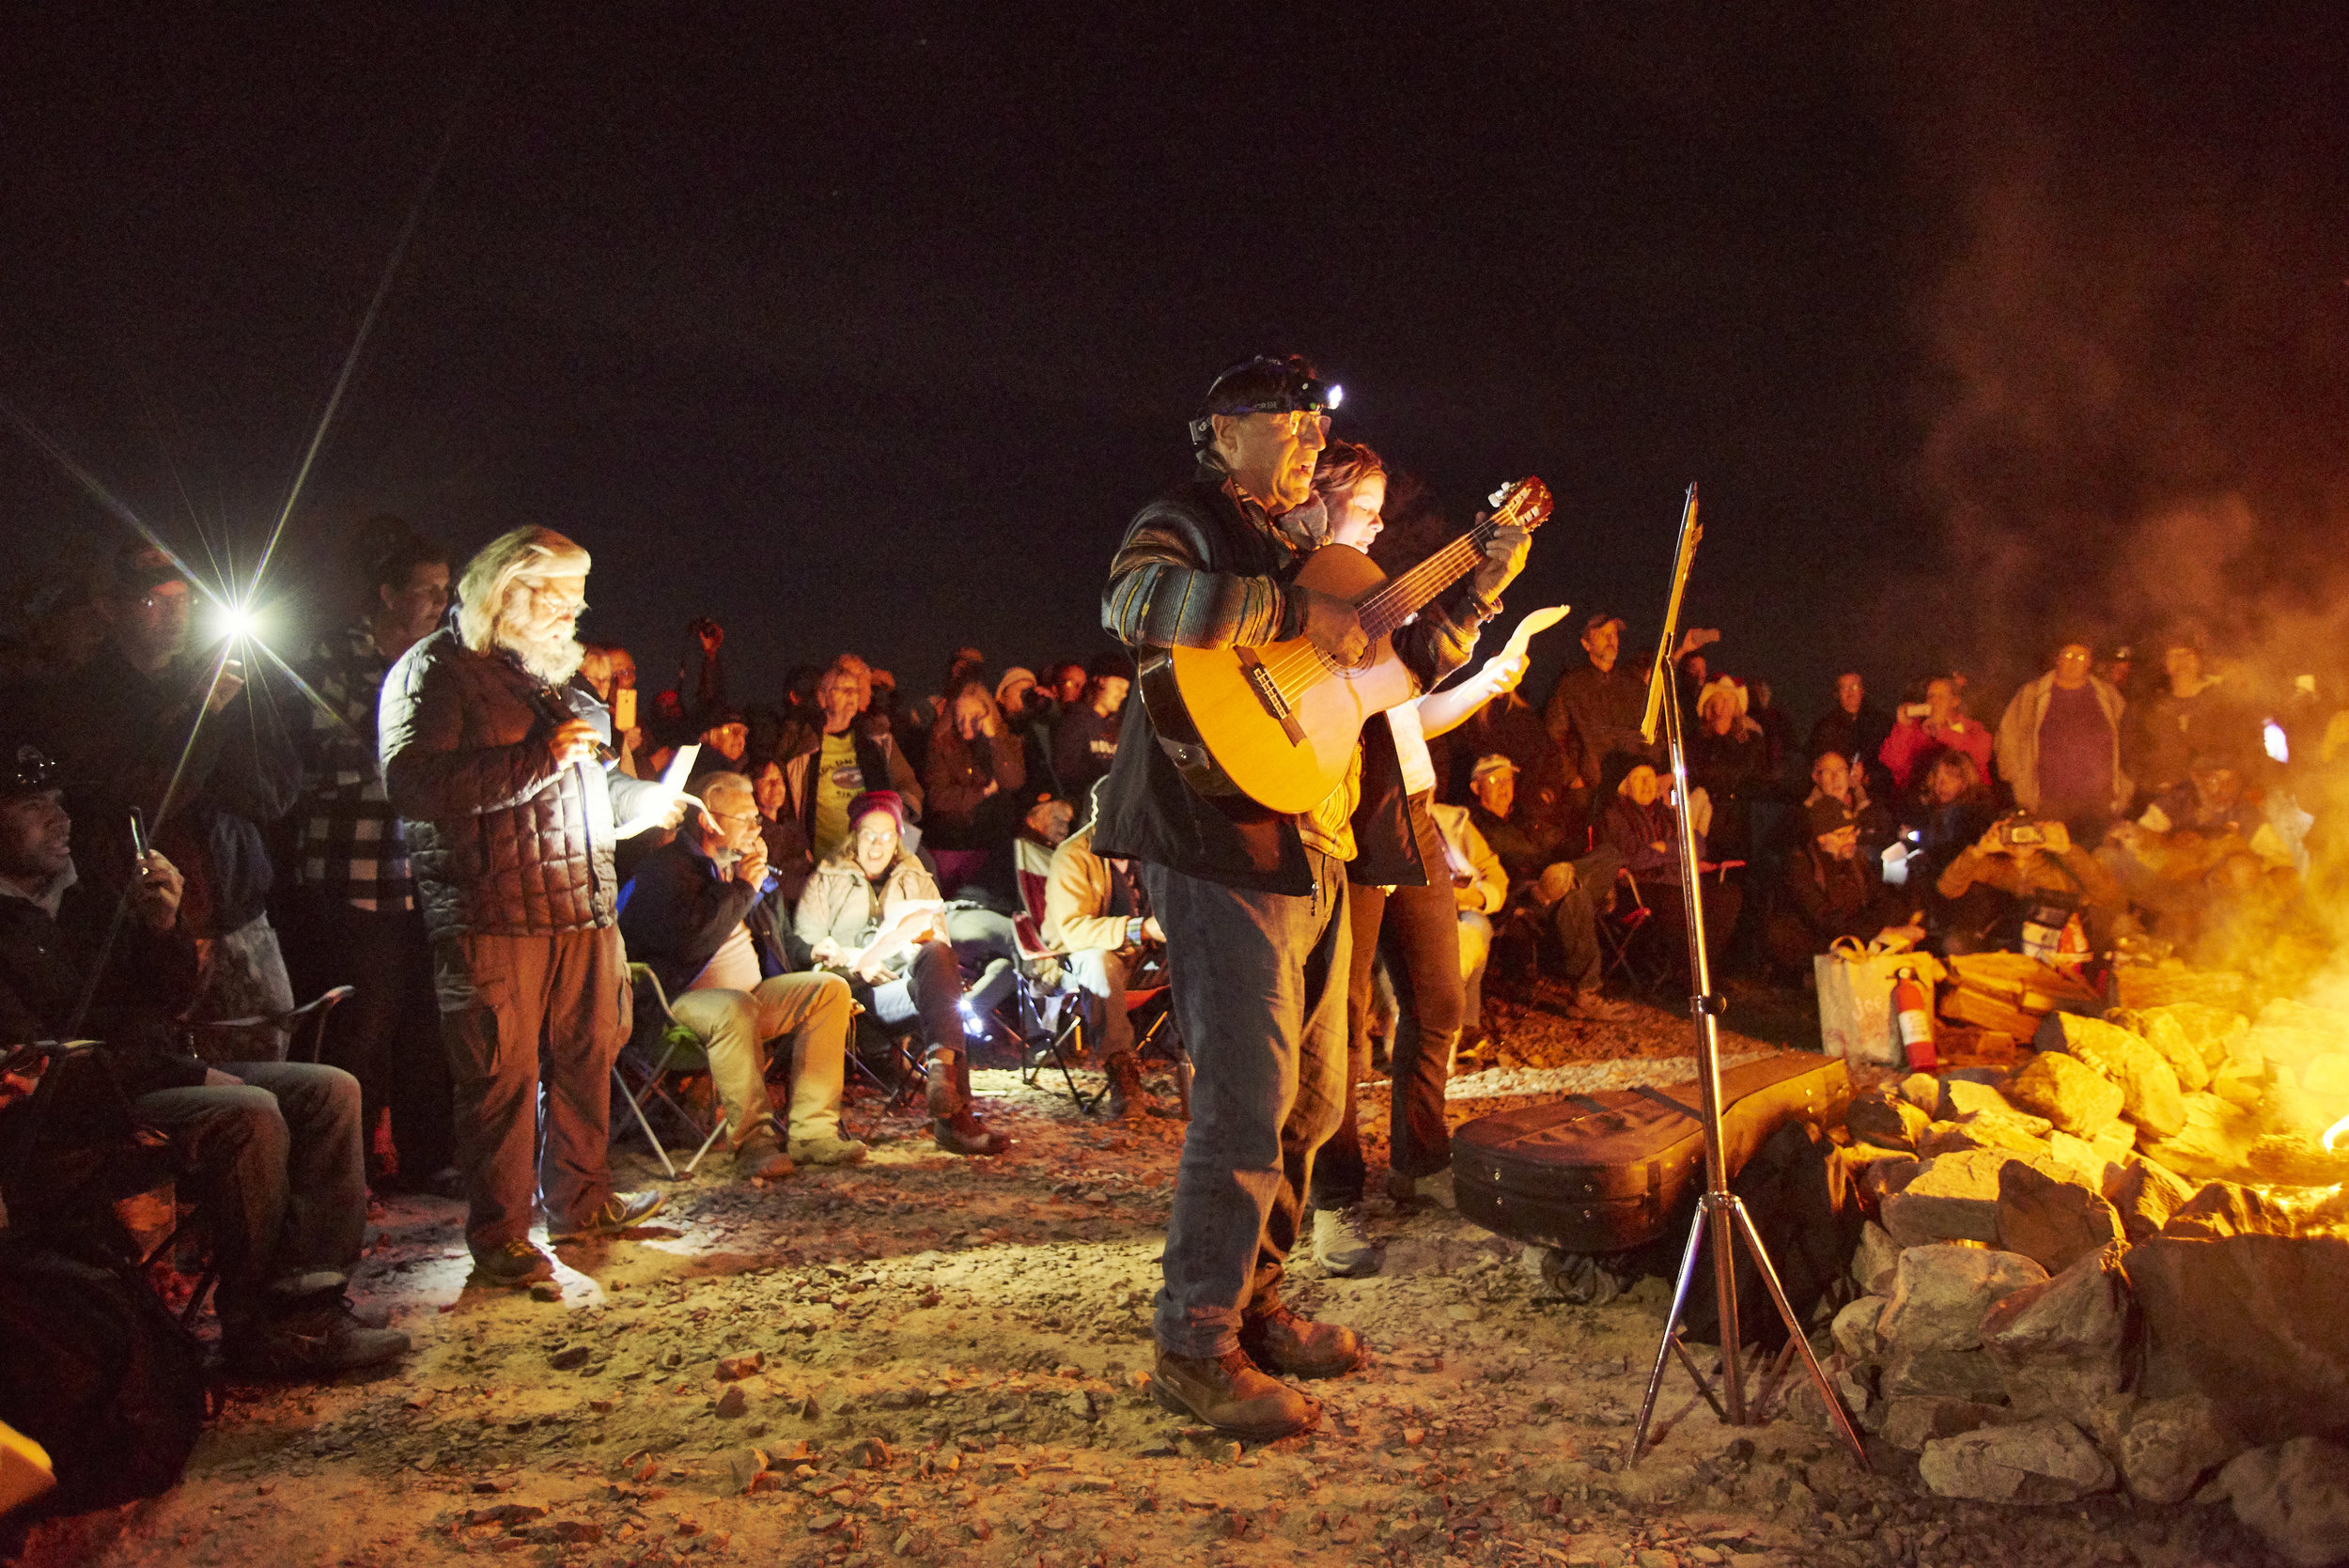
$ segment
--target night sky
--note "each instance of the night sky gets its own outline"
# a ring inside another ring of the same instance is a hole
[[[1067,8],[880,7],[748,20],[710,7],[39,8],[8,26],[0,124],[9,241],[0,248],[0,395],[182,548],[253,551],[277,510],[397,234],[459,108],[450,152],[297,513],[282,592],[351,519],[397,510],[464,553],[519,521],[559,526],[596,553],[587,634],[627,642],[658,683],[697,612],[724,620],[737,696],[769,697],[786,664],[853,646],[926,693],[955,644],[976,641],[996,667],[1094,650],[1105,562],[1133,507],[1189,469],[1181,427],[1216,369],[1256,349],[1306,351],[1349,389],[1339,428],[1432,479],[1463,526],[1480,493],[1531,470],[1561,502],[1509,603],[1617,607],[1652,637],[1684,485],[1701,482],[1708,527],[1689,617],[1725,629],[1719,664],[1770,678],[1806,722],[1834,670],[1858,664],[1881,690],[1961,660],[1996,689],[2068,617],[2128,636],[2189,612],[2242,648],[2340,646],[2330,612],[2349,427],[2349,7],[2036,8],[1829,5]],[[14,600],[117,526],[26,439],[0,428],[0,508]],[[1573,645],[1554,632],[1531,691]]]

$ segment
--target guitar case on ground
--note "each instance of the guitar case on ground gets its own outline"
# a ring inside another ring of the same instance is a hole
[[[1646,1087],[1572,1095],[1562,1101],[1496,1113],[1463,1124],[1453,1138],[1453,1182],[1459,1215],[1511,1239],[1578,1254],[1626,1253],[1664,1240],[1672,1249],[1685,1244],[1688,1219],[1705,1182],[1699,1091],[1694,1082],[1664,1088]],[[1843,1062],[1804,1052],[1778,1051],[1722,1072],[1724,1145],[1732,1179],[1780,1126],[1799,1118],[1826,1130],[1839,1120],[1851,1095]]]

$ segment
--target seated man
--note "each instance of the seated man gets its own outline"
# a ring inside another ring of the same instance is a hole
[[[822,1165],[850,1164],[866,1157],[866,1144],[841,1137],[838,1115],[852,1009],[848,986],[839,975],[788,971],[787,922],[780,876],[770,869],[752,783],[739,773],[716,772],[700,778],[697,790],[713,828],[697,819],[681,824],[674,840],[650,853],[635,872],[621,910],[620,924],[631,958],[649,964],[669,996],[675,1018],[701,1038],[724,1113],[738,1175],[773,1179],[791,1173],[794,1161]],[[782,1040],[791,1064],[787,1150],[779,1143],[766,1084],[769,1043]]]
[[[1095,854],[1091,821],[1059,844],[1050,860],[1042,936],[1047,946],[1066,955],[1070,975],[1080,991],[1094,1000],[1095,1035],[1101,1041],[1100,1064],[1108,1079],[1108,1115],[1120,1120],[1146,1108],[1127,1001],[1128,983],[1145,965],[1163,962],[1165,938],[1128,861]]]
[[[1494,937],[1493,921],[1506,909],[1510,892],[1507,871],[1474,823],[1470,809],[1430,801],[1428,814],[1441,840],[1456,907],[1459,964],[1465,995],[1462,1040],[1470,1040],[1482,1036],[1481,998],[1482,984]]]
[[[1601,824],[1602,840],[1615,848],[1652,914],[1645,928],[1655,931],[1681,970],[1693,972],[1688,953],[1688,921],[1680,850],[1681,824],[1670,784],[1652,765],[1620,757],[1603,777],[1601,795],[1610,802]],[[1735,926],[1743,893],[1737,884],[1712,878],[1703,881],[1701,900],[1708,950],[1719,951]],[[1692,846],[1701,875],[1709,868],[1705,827],[1709,815],[1703,791],[1691,787],[1688,800],[1694,837]]]
[[[294,1062],[245,1063],[222,1070],[177,1051],[172,1021],[197,993],[195,944],[178,925],[181,876],[162,855],[123,862],[131,878],[128,912],[108,951],[115,900],[80,878],[53,765],[32,746],[0,743],[0,1046],[98,1035],[138,1120],[167,1134],[212,1206],[224,1346],[232,1364],[257,1374],[323,1374],[394,1359],[410,1347],[407,1334],[366,1326],[352,1313],[344,1291],[363,1247],[367,1203],[357,1079],[338,1068]]]
[[[1784,896],[1773,908],[1765,924],[1765,942],[1771,960],[1784,971],[1806,972],[1812,956],[1826,952],[1838,938],[1852,937],[1866,941],[1896,932],[1915,940],[1922,938],[1921,910],[1902,908],[1877,874],[1878,862],[1861,852],[1859,825],[1843,800],[1818,795],[1802,812],[1810,841],[1797,846],[1786,858],[1781,884]]]
[[[1621,1021],[1630,1015],[1624,1004],[1600,994],[1601,957],[1595,925],[1600,900],[1610,900],[1625,858],[1617,847],[1604,843],[1588,849],[1569,844],[1539,819],[1517,819],[1515,808],[1516,765],[1505,755],[1495,753],[1478,759],[1470,784],[1477,802],[1469,815],[1509,875],[1514,907],[1546,924],[1556,934],[1574,992],[1567,1005],[1567,1015],[1600,1021]]]
[[[814,964],[844,975],[868,1012],[884,1026],[921,1020],[933,1136],[939,1146],[956,1154],[990,1156],[1003,1152],[1008,1141],[986,1128],[970,1107],[968,1048],[962,1024],[960,970],[945,932],[942,905],[935,880],[903,843],[904,805],[893,791],[866,791],[848,804],[846,843],[817,867],[795,915],[795,940]]]

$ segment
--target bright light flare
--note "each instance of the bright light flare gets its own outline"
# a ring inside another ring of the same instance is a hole
[[[2287,735],[2282,725],[2275,720],[2269,719],[2263,724],[2263,737],[2265,753],[2273,761],[2279,764],[2289,764],[2290,752]]]
[[[2323,1136],[2322,1143],[2326,1153],[2338,1152],[2342,1144],[2349,1141],[2349,1116],[2344,1116],[2328,1129]]]
[[[224,600],[210,606],[210,628],[216,638],[233,644],[241,644],[259,639],[262,629],[258,612],[251,604]]]

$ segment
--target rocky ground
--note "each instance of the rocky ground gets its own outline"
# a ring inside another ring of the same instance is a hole
[[[1326,1420],[1315,1434],[1252,1451],[1165,1415],[1140,1386],[1150,1359],[1146,1319],[1182,1125],[1172,1117],[1109,1128],[1003,1069],[975,1075],[988,1118],[1019,1140],[1005,1158],[970,1162],[939,1154],[913,1120],[852,1101],[851,1128],[882,1141],[870,1163],[753,1189],[714,1172],[671,1185],[668,1211],[626,1239],[562,1250],[560,1288],[538,1298],[470,1289],[455,1204],[404,1198],[388,1206],[356,1288],[416,1338],[413,1355],[381,1375],[312,1388],[237,1387],[178,1490],[151,1503],[41,1526],[8,1545],[25,1563],[390,1565],[506,1554],[547,1564],[820,1563],[1033,1564],[1354,1562],[1531,1565],[2262,1563],[2271,1560],[2224,1508],[2136,1508],[2121,1495],[2055,1510],[2002,1510],[1922,1496],[1912,1458],[1883,1448],[1867,1474],[1813,1424],[1723,1428],[1675,1369],[1664,1388],[1658,1449],[1630,1467],[1629,1436],[1664,1312],[1662,1281],[1596,1310],[1549,1302],[1518,1249],[1434,1206],[1406,1212],[1375,1198],[1360,1218],[1386,1250],[1377,1278],[1326,1281],[1299,1266],[1298,1304],[1362,1329],[1377,1356],[1361,1373],[1317,1388]],[[1564,1023],[1545,1000],[1497,1008],[1507,1045],[1498,1068],[1455,1084],[1455,1120],[1571,1087],[1686,1077],[1687,1022],[1651,1010],[1626,1027]],[[1804,999],[1739,994],[1730,1020],[1777,1044],[1801,1036]],[[1385,1147],[1384,1094],[1363,1094],[1363,1132],[1377,1172]],[[659,1176],[631,1148],[628,1179]]]

